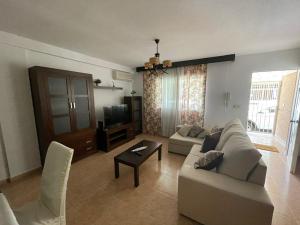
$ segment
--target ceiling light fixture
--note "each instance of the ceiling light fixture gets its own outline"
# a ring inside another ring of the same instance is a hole
[[[155,39],[156,47],[156,52],[154,56],[155,57],[151,57],[148,62],[147,61],[144,65],[145,70],[150,71],[150,74],[157,74],[162,72],[163,73],[167,73],[167,69],[173,66],[171,60],[164,60],[161,65],[160,62],[160,54],[158,51],[158,45],[160,40],[159,39]]]

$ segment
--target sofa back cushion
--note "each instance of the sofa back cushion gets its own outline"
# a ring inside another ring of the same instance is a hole
[[[239,134],[232,134],[229,138],[224,145],[222,149],[224,153],[223,161],[218,168],[218,172],[238,179],[246,181],[249,175],[253,170],[258,163],[261,157],[261,155],[256,149],[247,135]]]
[[[237,119],[234,119],[226,123],[223,129],[224,134],[230,127],[231,127],[235,125],[239,125],[243,127],[242,123],[241,123],[240,119],[236,118]]]
[[[184,137],[187,137],[192,127],[192,125],[184,125],[176,132],[179,134]]]
[[[219,141],[216,147],[216,150],[220,150],[222,149],[224,145],[233,134],[238,134],[247,136],[246,132],[239,119],[235,119],[226,124],[223,130]]]

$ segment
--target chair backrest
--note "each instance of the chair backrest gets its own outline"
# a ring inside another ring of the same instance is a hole
[[[40,201],[56,216],[61,216],[65,217],[65,206],[67,183],[72,159],[73,155],[73,149],[67,147],[57,142],[52,141],[49,145],[45,162],[42,175],[41,184],[41,192]]]

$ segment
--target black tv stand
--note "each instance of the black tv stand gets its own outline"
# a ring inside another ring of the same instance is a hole
[[[127,124],[122,124],[115,126],[102,129],[100,126],[97,130],[97,141],[98,149],[108,152],[117,147],[135,138],[134,129],[134,127],[132,123],[125,123]]]

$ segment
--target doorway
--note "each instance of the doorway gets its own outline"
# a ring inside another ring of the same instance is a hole
[[[269,145],[274,145],[275,142],[280,145],[280,149],[285,150],[288,142],[289,136],[290,121],[293,109],[295,89],[297,82],[297,70],[289,70],[287,71],[281,71],[259,72],[252,74],[251,86],[248,115],[247,128],[249,135],[255,143]]]

